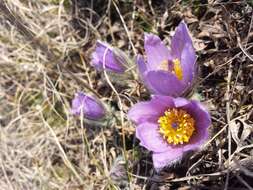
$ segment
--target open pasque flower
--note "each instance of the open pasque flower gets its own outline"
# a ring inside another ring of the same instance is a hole
[[[95,50],[92,54],[92,59],[91,63],[95,68],[99,70],[103,70],[103,61],[105,65],[104,65],[106,70],[111,71],[117,73],[122,73],[126,70],[126,66],[128,62],[128,58],[129,59],[126,54],[117,48],[115,48],[104,42],[98,41],[97,41]]]
[[[171,47],[170,49],[166,47],[159,37],[153,34],[149,34],[145,33],[145,37],[144,46],[146,54],[147,60],[146,64],[141,56],[139,54],[136,60],[141,77],[146,87],[154,94],[167,95],[176,97],[181,95],[189,89],[192,85],[193,79],[196,71],[195,70],[196,55],[188,29],[186,24],[182,21],[176,29],[175,33],[171,41]]]
[[[193,100],[187,100],[183,98],[175,98],[168,96],[154,95],[150,101],[138,103],[132,107],[128,113],[128,117],[137,125],[136,132],[136,137],[140,140],[140,144],[149,150],[153,152],[153,159],[154,167],[158,170],[175,162],[181,159],[184,153],[188,151],[197,149],[201,147],[208,137],[208,128],[211,123],[210,116],[206,109],[197,101]]]
[[[81,92],[77,92],[79,93],[76,93],[74,98],[72,101],[72,108],[71,110],[72,114],[79,116],[82,114],[85,118],[89,119],[96,120],[103,118],[105,114],[105,109],[103,105],[95,98],[91,96],[85,94]]]

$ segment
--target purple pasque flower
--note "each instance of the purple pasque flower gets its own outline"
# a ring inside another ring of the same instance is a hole
[[[175,98],[168,96],[154,95],[150,101],[138,103],[132,107],[128,113],[128,117],[137,125],[136,132],[136,137],[140,140],[140,144],[144,147],[153,152],[153,163],[156,170],[159,170],[164,167],[168,166],[181,159],[184,153],[191,150],[195,150],[201,147],[208,137],[208,127],[210,126],[211,122],[210,116],[207,110],[196,100],[189,100],[182,98]]]
[[[136,60],[138,67],[140,75],[145,85],[151,92],[155,94],[166,95],[170,96],[177,97],[181,95],[188,90],[192,86],[193,80],[196,74],[195,64],[196,60],[196,56],[195,52],[189,32],[187,26],[183,20],[176,29],[175,33],[171,41],[171,48],[169,49],[166,47],[159,37],[153,34],[149,34],[145,33],[145,37],[144,46],[146,54],[147,60],[146,64],[142,56],[138,55]]]
[[[122,73],[126,70],[126,66],[128,62],[128,58],[126,54],[117,48],[115,48],[104,42],[102,42],[98,40],[96,44],[96,48],[94,52],[92,54],[92,58],[91,63],[96,69],[101,70],[105,67],[106,70],[118,73]]]
[[[71,110],[72,114],[79,116],[82,114],[85,118],[89,119],[96,120],[103,118],[105,114],[105,109],[103,105],[95,98],[86,94],[82,93],[83,92],[80,92],[76,93],[74,98],[72,101],[72,106]]]

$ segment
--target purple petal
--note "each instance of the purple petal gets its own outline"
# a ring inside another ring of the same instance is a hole
[[[153,123],[149,123],[147,122],[139,125],[136,129],[136,137],[140,140],[140,144],[144,147],[151,151],[156,152],[162,152],[170,150],[170,148],[167,142],[163,139],[158,130],[158,125]]]
[[[167,96],[153,96],[151,100],[146,102],[141,102],[136,104],[129,110],[128,114],[128,118],[137,124],[137,125],[142,123],[145,122],[152,122],[157,123],[158,119],[162,114],[163,116],[164,111],[170,107],[174,107],[174,104],[172,98]]]
[[[138,68],[139,73],[142,80],[143,80],[144,76],[144,74],[147,70],[147,66],[145,62],[144,61],[143,57],[141,55],[137,55],[136,61]]]
[[[183,81],[185,84],[190,86],[193,81],[194,75],[196,75],[195,66],[196,61],[196,57],[195,50],[194,50],[192,45],[188,43],[188,44],[185,45],[182,51],[181,58],[181,64],[183,71]]]
[[[170,55],[169,50],[163,43],[159,37],[153,34],[149,34],[145,33],[145,39],[144,46],[147,57],[147,66],[149,70],[156,70],[163,60],[168,60],[168,59]]]
[[[179,98],[175,98],[173,99],[175,107],[178,108],[185,106],[191,103],[190,101],[184,98],[178,97]]]
[[[192,41],[187,26],[184,21],[181,21],[181,22],[176,29],[174,36],[172,38],[171,47],[171,51],[176,59],[181,57],[181,54],[184,48],[185,44],[188,44],[192,46]]]
[[[182,158],[183,154],[183,152],[181,148],[174,148],[176,149],[171,149],[168,151],[163,152],[159,153],[153,153],[152,157],[153,159],[153,163],[156,170],[158,171],[167,166],[169,166],[178,161]]]
[[[93,52],[92,57],[92,62],[91,60],[92,65],[98,69],[98,70],[102,70],[103,69],[103,65],[104,57],[105,55],[105,68],[108,70],[118,73],[123,73],[125,70],[126,69],[123,64],[122,60],[118,59],[117,58],[113,49],[110,45],[99,41],[97,41],[96,46],[96,50]],[[126,56],[121,56],[124,57]]]
[[[148,71],[144,77],[144,82],[146,85],[146,86],[152,93],[157,94],[172,96],[176,97],[182,94],[185,89],[185,87],[183,83],[173,74],[165,71]]]
[[[105,110],[101,103],[96,100],[96,99],[81,92],[77,93],[76,93],[75,97],[72,101],[72,108],[71,110],[72,114],[79,116],[80,116],[82,113],[84,117],[95,120],[100,119],[105,115]]]

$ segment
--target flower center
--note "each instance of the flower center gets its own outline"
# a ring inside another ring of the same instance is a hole
[[[195,130],[195,122],[191,115],[189,114],[185,111],[181,109],[172,108],[165,111],[164,115],[159,118],[158,121],[160,127],[159,130],[160,133],[166,141],[170,144],[175,144],[173,145],[181,144],[189,142],[189,141]]]
[[[181,80],[183,79],[183,73],[180,60],[178,58],[174,59],[173,58],[172,64],[170,67],[169,64],[168,60],[164,60],[160,63],[159,68],[159,69],[167,71],[170,71],[177,76],[178,79]]]

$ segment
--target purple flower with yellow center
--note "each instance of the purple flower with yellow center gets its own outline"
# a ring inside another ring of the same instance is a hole
[[[122,73],[126,70],[126,66],[129,60],[129,59],[126,54],[117,48],[113,47],[106,43],[105,42],[97,41],[95,50],[92,54],[92,58],[91,63],[97,70],[103,70],[103,68],[104,68],[109,71],[111,71],[117,73]]]
[[[198,101],[192,100],[187,100],[183,98],[175,98],[168,96],[154,95],[150,101],[138,103],[132,107],[128,113],[128,117],[137,125],[136,132],[136,136],[140,141],[140,145],[153,152],[153,161],[155,169],[159,170],[164,167],[168,166],[181,159],[184,153],[191,150],[195,150],[200,148],[208,138],[208,127],[210,126],[211,122],[210,116],[208,112]]]
[[[196,56],[195,52],[189,32],[186,24],[182,21],[177,28],[173,37],[171,41],[171,47],[170,49],[166,47],[159,37],[153,34],[149,34],[145,33],[145,37],[144,46],[146,54],[147,59],[147,63],[145,63],[141,55],[138,55],[136,60],[141,77],[146,87],[154,94],[167,95],[175,97],[179,96],[183,94],[192,86],[193,80],[196,73],[195,68]]]
[[[72,107],[71,111],[73,115],[79,116],[81,115],[87,119],[96,120],[103,118],[105,114],[105,109],[103,105],[95,98],[91,96],[85,94],[81,92],[77,92],[79,93],[76,93],[74,98],[72,101]]]

